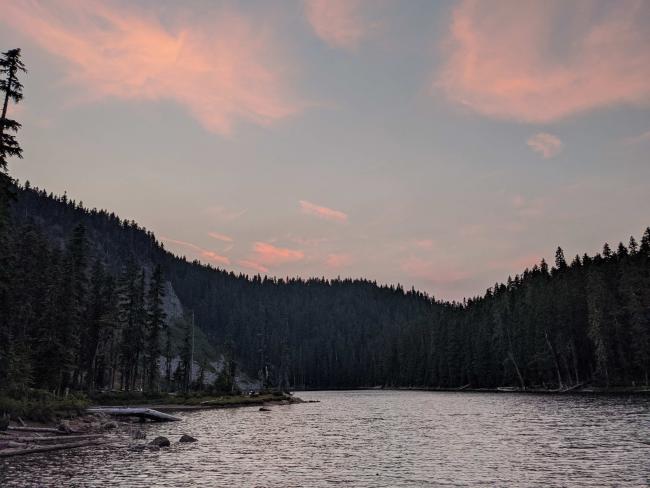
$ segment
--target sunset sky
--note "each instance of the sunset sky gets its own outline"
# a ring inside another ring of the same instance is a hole
[[[640,235],[650,223],[650,1],[439,1],[404,0],[188,1],[0,0],[0,50],[20,47],[29,72],[24,79],[25,101],[11,112],[24,125],[19,135],[25,158],[10,165],[13,177],[81,201],[88,207],[107,208],[150,229],[173,252],[236,272],[282,276],[362,277],[424,290],[444,300],[477,294],[544,258],[551,261],[558,244],[570,256]]]

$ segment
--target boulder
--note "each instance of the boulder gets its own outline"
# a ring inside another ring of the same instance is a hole
[[[270,412],[271,410],[267,408],[263,407],[261,407],[260,406],[259,411],[264,412]]]
[[[69,422],[67,421],[63,421],[57,426],[57,430],[64,433],[69,434],[73,432]]]
[[[170,446],[170,442],[169,439],[163,436],[158,436],[149,443],[149,445],[151,445],[161,447],[166,447]]]
[[[138,430],[133,433],[133,438],[136,439],[144,439],[146,438],[146,434],[142,431],[140,430]]]
[[[197,439],[191,436],[184,434],[179,440],[179,442],[184,443],[198,442],[197,441]]]

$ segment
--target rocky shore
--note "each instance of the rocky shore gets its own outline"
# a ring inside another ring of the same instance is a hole
[[[286,394],[281,395],[277,394],[193,398],[183,403],[157,403],[107,407],[97,406],[90,407],[85,413],[47,422],[26,422],[19,417],[10,421],[6,418],[0,420],[0,458],[110,444],[133,452],[164,449],[174,443],[191,443],[200,441],[187,433],[177,439],[171,439],[161,436],[149,440],[141,425],[147,420],[137,413],[144,411],[161,413],[162,418],[179,420],[161,412],[250,407],[258,407],[260,411],[269,411],[268,407],[274,405],[287,405],[304,402],[300,399]]]

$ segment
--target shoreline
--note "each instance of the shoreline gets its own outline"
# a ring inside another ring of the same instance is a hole
[[[336,388],[314,389],[301,389],[291,390],[297,393],[304,392],[327,391],[409,391],[447,393],[471,393],[478,394],[483,393],[543,395],[548,396],[567,396],[571,395],[588,396],[650,396],[650,387],[593,388],[593,387],[577,389],[556,390],[531,388],[525,389],[505,387],[499,388],[444,388],[422,387],[396,387],[367,386],[363,387]]]
[[[309,402],[287,394],[270,394],[257,396],[211,397],[186,398],[185,402],[171,403],[140,402],[136,401],[121,402],[117,405],[101,405],[92,401],[81,411],[54,411],[52,419],[46,421],[30,419],[23,420],[20,416],[13,417],[0,431],[0,459],[31,454],[111,444],[130,450],[156,449],[169,446],[169,439],[166,443],[146,442],[144,434],[139,427],[143,423],[134,416],[119,416],[99,411],[93,412],[92,408],[125,408],[134,407],[138,410],[149,409],[160,412],[212,410],[233,408],[258,407],[260,411],[269,411],[265,407],[297,404]],[[182,420],[177,418],[167,420]]]
[[[195,404],[177,403],[162,403],[158,404],[149,402],[121,404],[91,404],[88,408],[110,408],[133,407],[153,409],[162,412],[185,411],[227,409],[234,408],[257,407],[275,405],[287,405],[305,403],[310,403],[296,397],[287,397],[280,398],[266,398],[256,399],[255,397],[250,401],[226,402],[220,402],[217,400],[208,400],[203,403]]]

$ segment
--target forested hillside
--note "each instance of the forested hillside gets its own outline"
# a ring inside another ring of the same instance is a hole
[[[650,365],[650,228],[638,242],[633,238],[613,251],[606,244],[601,255],[576,257],[568,264],[560,248],[553,268],[543,263],[461,304],[440,303],[423,294],[398,287],[383,287],[365,280],[279,279],[238,275],[173,256],[147,230],[104,211],[88,210],[79,203],[26,186],[17,189],[6,247],[8,282],[1,309],[2,385],[37,386],[60,391],[65,388],[188,388],[187,342],[171,347],[165,337],[167,326],[160,304],[165,280],[169,280],[187,313],[194,312],[196,323],[228,360],[270,386],[324,388],[367,386],[491,387],[507,385],[559,388],[585,383],[611,386],[648,384]],[[177,370],[157,379],[155,366],[174,354],[186,359]]]

